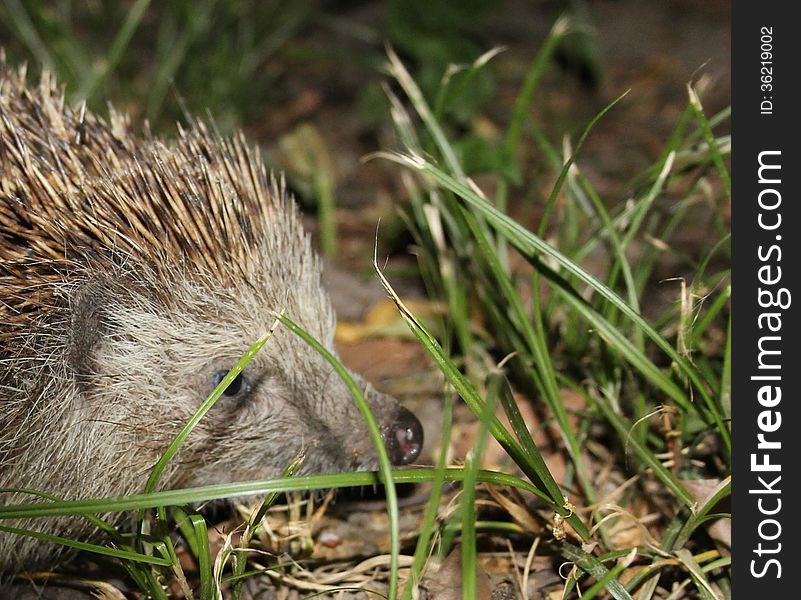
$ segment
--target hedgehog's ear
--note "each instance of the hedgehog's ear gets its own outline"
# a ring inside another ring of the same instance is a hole
[[[92,373],[93,351],[107,329],[107,319],[105,313],[108,303],[107,294],[108,286],[98,281],[91,281],[79,286],[70,299],[70,361],[75,373],[79,375],[86,375]]]

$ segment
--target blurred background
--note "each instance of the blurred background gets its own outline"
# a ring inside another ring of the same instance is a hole
[[[441,117],[469,175],[477,177],[496,168],[502,130],[507,126],[525,74],[558,16],[567,14],[578,27],[560,42],[531,107],[532,116],[552,139],[579,131],[610,101],[629,88],[632,93],[597,125],[583,152],[583,167],[602,194],[617,189],[621,181],[653,162],[686,103],[686,83],[704,79],[704,110],[713,115],[730,102],[730,5],[725,0],[654,2],[635,0],[389,0],[385,1],[175,0],[171,2],[82,0],[2,0],[0,7],[0,42],[11,64],[27,63],[34,76],[44,65],[57,73],[71,102],[88,101],[90,107],[103,113],[109,101],[139,124],[147,120],[158,135],[171,136],[184,113],[210,116],[224,134],[242,126],[250,140],[263,148],[271,165],[287,172],[291,186],[307,208],[313,208],[319,195],[310,173],[322,169],[334,194],[336,235],[326,243],[326,254],[337,254],[348,264],[363,265],[373,255],[360,244],[361,234],[373,231],[377,215],[385,215],[382,237],[389,237],[390,250],[404,248],[404,238],[394,239],[393,205],[403,198],[395,168],[379,161],[361,162],[364,154],[397,146],[384,90],[385,44],[394,47],[429,98],[442,103]],[[446,94],[437,94],[449,66],[469,64],[494,47],[502,50],[485,69],[455,73]],[[522,166],[535,178],[546,168],[543,157],[532,143],[523,149]],[[508,202],[514,214],[523,202],[538,203],[512,194]],[[536,207],[528,217],[536,222]]]
[[[282,173],[304,209],[306,224],[326,259],[326,280],[339,316],[338,347],[344,362],[414,410],[426,429],[425,465],[434,462],[442,423],[443,376],[405,326],[377,280],[372,263],[379,220],[379,252],[393,285],[484,393],[500,359],[516,356],[509,369],[516,399],[551,472],[577,505],[587,507],[610,493],[648,527],[648,535],[670,537],[666,525],[679,504],[652,475],[657,463],[664,482],[678,476],[696,500],[727,476],[726,429],[730,416],[729,310],[731,201],[728,183],[731,7],[728,1],[556,0],[392,0],[381,1],[175,0],[170,2],[81,0],[0,0],[0,44],[10,65],[26,64],[32,81],[44,66],[56,73],[70,103],[84,102],[105,115],[109,104],[168,139],[189,113],[211,121],[225,135],[242,128],[250,142],[259,146],[270,167]],[[690,388],[675,363],[592,289],[566,277],[609,323],[638,345],[635,367],[549,284],[540,284],[536,268],[498,236],[493,247],[522,307],[543,319],[540,335],[550,363],[533,355],[491,270],[479,260],[472,232],[458,219],[461,204],[427,177],[386,160],[364,159],[381,150],[404,150],[402,109],[410,115],[409,131],[432,164],[449,164],[441,146],[422,123],[419,107],[387,69],[388,48],[393,48],[419,86],[461,168],[496,205],[615,290],[702,372],[715,399],[716,426],[680,411],[655,383],[656,375]],[[326,561],[373,555],[387,544],[362,522],[351,518],[341,546],[314,544],[314,557]],[[449,457],[458,463],[476,446],[477,419],[464,404],[455,404]],[[534,563],[540,598],[560,597],[565,554],[548,548]],[[719,559],[725,568],[731,536],[724,531],[703,531],[687,545],[705,560]],[[645,528],[623,524],[605,533],[604,550],[642,548],[651,543]],[[649,589],[654,598],[708,598],[705,589],[684,597],[687,573],[678,568]],[[485,468],[514,470],[501,446],[489,444],[480,462]],[[628,89],[629,93],[596,120],[563,187],[563,168],[589,124]],[[543,512],[530,530],[540,535],[552,513]],[[688,83],[699,94],[703,112],[689,104]],[[508,535],[502,534],[485,545],[505,551]],[[501,574],[521,571],[519,562],[495,565]],[[713,583],[728,591],[727,575],[715,570]],[[634,457],[632,438],[640,439],[640,463]],[[566,416],[555,428],[554,406]],[[563,439],[578,439],[566,450]]]

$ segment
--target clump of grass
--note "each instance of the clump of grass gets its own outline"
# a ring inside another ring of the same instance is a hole
[[[101,112],[109,99],[139,99],[135,105],[152,124],[171,127],[187,108],[194,114],[211,110],[223,131],[229,131],[261,109],[275,81],[262,71],[263,63],[282,48],[285,42],[314,16],[313,3],[305,1],[293,3],[267,3],[250,0],[234,3],[207,0],[160,3],[150,1],[77,3],[9,0],[0,7],[0,32],[12,57],[34,57],[33,71],[44,67],[58,74],[72,101],[87,101],[91,108]]]
[[[493,179],[494,196],[484,193],[465,172],[447,128],[397,56],[390,49],[388,69],[405,98],[390,93],[401,150],[381,154],[415,175],[404,179],[410,200],[407,217],[428,291],[449,306],[442,344],[435,341],[396,298],[405,318],[481,423],[502,444],[517,465],[558,512],[564,494],[593,527],[595,549],[590,553],[564,540],[556,551],[579,569],[568,590],[586,580],[596,581],[582,597],[594,596],[604,590],[616,598],[651,598],[662,581],[688,578],[700,597],[716,598],[728,587],[730,558],[720,553],[701,525],[713,518],[729,518],[728,513],[709,514],[730,492],[730,416],[729,235],[718,209],[730,201],[730,181],[724,157],[729,151],[729,136],[713,134],[714,127],[728,119],[728,110],[709,119],[703,111],[697,90],[690,85],[687,108],[654,165],[633,179],[632,192],[620,201],[602,199],[581,169],[580,151],[595,122],[624,98],[618,98],[589,123],[575,145],[560,153],[528,115],[540,75],[560,37],[569,31],[569,23],[559,21],[531,69],[498,152],[502,159],[496,169],[480,173]],[[567,480],[556,484],[547,472],[534,467],[541,459],[513,402],[501,403],[522,446],[518,449],[468,383],[482,380],[499,356],[510,357],[504,370],[513,386],[543,400],[570,465]],[[555,183],[546,197],[536,233],[513,220],[504,212],[511,196],[531,197],[519,161],[526,135],[553,162]],[[616,472],[636,480],[620,498],[616,515],[605,504],[597,467],[585,459],[585,450],[598,424],[612,435],[610,451],[617,455]],[[640,503],[665,514],[646,547],[616,548],[609,537],[610,523],[633,515],[624,507]],[[646,312],[658,262],[667,252],[683,252],[681,288],[675,303]],[[710,224],[691,252],[669,246],[672,234],[686,223],[697,204],[706,204]],[[721,482],[703,502],[688,490],[686,479],[716,479]],[[569,389],[583,397],[587,407],[582,414],[570,414],[561,391]],[[475,562],[473,530],[462,529],[462,560]],[[580,265],[590,253],[604,256],[605,272],[594,275]],[[456,347],[467,372],[466,379],[441,347]],[[705,351],[710,332],[727,340],[717,351]],[[690,192],[684,198],[672,198],[671,187],[690,181]],[[621,584],[618,576],[631,565],[639,566],[638,576]],[[701,446],[714,449],[704,463],[691,458]],[[652,503],[646,485],[659,484],[658,504]],[[467,69],[486,69],[487,60],[480,59]],[[657,200],[672,199],[668,208],[656,209]],[[669,432],[656,415],[670,415]],[[473,326],[479,315],[488,323],[482,330]],[[474,572],[475,564],[464,564],[464,573]],[[575,528],[586,542],[587,529]]]
[[[707,118],[698,91],[690,86],[687,107],[654,163],[626,183],[619,198],[602,197],[582,168],[582,149],[596,122],[629,98],[618,98],[587,125],[579,136],[556,144],[530,115],[541,79],[561,41],[573,31],[569,21],[559,20],[529,69],[501,139],[480,144],[458,132],[488,96],[486,74],[496,50],[470,64],[449,69],[438,87],[427,72],[424,92],[391,50],[388,70],[401,94],[389,93],[400,149],[383,155],[397,163],[410,200],[406,215],[428,292],[448,307],[448,319],[434,337],[394,295],[404,319],[450,382],[439,462],[435,468],[391,471],[384,455],[381,472],[295,477],[264,481],[156,492],[159,473],[217,397],[209,397],[159,464],[141,496],[64,502],[46,496],[51,502],[0,507],[0,519],[69,514],[84,515],[111,537],[113,549],[29,532],[38,538],[119,559],[139,589],[155,598],[166,598],[165,581],[176,580],[187,598],[196,592],[182,571],[170,533],[177,527],[198,564],[197,596],[215,599],[226,582],[223,566],[231,558],[234,596],[247,573],[244,549],[233,549],[214,565],[204,519],[190,506],[203,501],[254,494],[271,494],[247,525],[251,534],[277,492],[386,484],[392,542],[387,576],[389,596],[411,598],[427,567],[427,558],[458,540],[462,550],[463,597],[473,597],[481,514],[475,496],[480,485],[511,486],[536,498],[549,508],[555,542],[549,550],[576,567],[565,586],[565,598],[581,586],[584,598],[606,593],[615,598],[653,598],[660,587],[712,599],[728,589],[730,558],[720,554],[704,527],[711,519],[729,517],[718,507],[730,493],[730,300],[728,227],[717,209],[730,201],[727,136],[714,133],[729,117],[728,111]],[[57,67],[83,95],[99,93],[119,66],[149,3],[141,0],[112,10],[122,24],[110,41],[106,60],[97,66],[76,44],[74,32],[58,29],[55,44],[43,42],[32,19],[43,11],[10,1],[1,15],[21,30],[23,41],[43,63]],[[191,13],[191,27],[179,29],[181,3],[164,13],[157,38],[157,77],[145,104],[149,117],[163,114],[165,93],[178,68],[212,29],[212,2],[202,2]],[[392,484],[430,481],[433,485],[409,571],[401,572],[397,505]],[[239,53],[230,86],[249,84],[257,65],[309,16],[301,9],[276,13],[275,29],[261,39],[253,29],[238,30],[247,52]],[[540,400],[568,462],[567,477],[557,482],[532,438],[512,391]],[[480,420],[479,435],[464,467],[448,468],[446,461],[454,390]],[[644,546],[618,547],[611,528],[643,505],[664,518],[646,531]],[[667,252],[679,257],[683,278],[674,304],[653,307],[652,292],[656,270]],[[614,460],[613,472],[631,482],[616,489],[613,507],[591,450],[600,430]],[[703,203],[710,223],[701,242],[689,251],[671,246],[672,235],[687,224]],[[489,434],[499,441],[522,476],[480,470],[481,458]],[[117,511],[155,509],[155,515],[142,513],[136,538],[113,529],[93,515]],[[548,161],[554,185],[542,194],[520,158],[534,147]],[[463,481],[458,515],[442,523],[437,519],[443,481]],[[539,221],[523,226],[507,214],[519,199],[542,196]],[[687,479],[720,480],[703,501],[688,491]],[[587,407],[577,414],[564,404],[565,389],[583,397]],[[475,174],[491,178],[493,193],[484,192],[473,180]],[[581,266],[591,257],[604,257],[602,273]],[[495,416],[499,406],[508,418],[511,432]],[[218,396],[236,373],[234,369],[214,393]],[[705,465],[691,457],[703,445]],[[678,198],[672,190],[681,183],[688,191]],[[470,150],[480,148],[486,160],[477,160]]]

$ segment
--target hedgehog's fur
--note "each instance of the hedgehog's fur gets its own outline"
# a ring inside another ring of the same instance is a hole
[[[135,135],[127,119],[112,110],[108,122],[88,111],[66,108],[63,93],[46,72],[37,87],[27,85],[24,70],[14,71],[0,63],[0,488],[32,488],[64,499],[140,493],[151,467],[213,387],[215,375],[232,367],[254,340],[271,326],[273,310],[282,310],[331,349],[335,320],[329,301],[320,284],[320,268],[295,206],[241,136],[225,141],[201,123],[192,123],[170,142]],[[375,467],[375,459],[363,421],[343,383],[322,358],[291,333],[280,327],[245,371],[252,388],[244,397],[222,398],[194,430],[161,480],[166,488],[277,476],[303,448],[306,473]],[[0,531],[0,573],[49,564],[58,547]],[[418,433],[419,424],[392,399],[368,390],[373,411],[390,439]],[[1,523],[79,539],[92,533],[84,519],[62,518]],[[0,492],[0,504],[35,501],[31,495]],[[420,447],[412,444],[401,451],[400,463],[412,459]]]

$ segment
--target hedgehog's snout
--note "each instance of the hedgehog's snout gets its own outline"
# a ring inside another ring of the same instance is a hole
[[[421,452],[423,444],[423,429],[421,423],[413,413],[403,407],[400,407],[393,422],[384,433],[385,441],[390,460],[396,465],[403,465],[410,464],[416,461]]]

